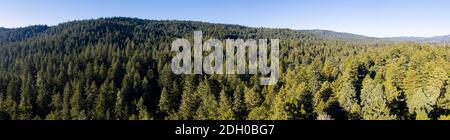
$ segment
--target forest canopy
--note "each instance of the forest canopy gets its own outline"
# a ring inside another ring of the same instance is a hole
[[[443,44],[433,44],[410,42],[396,42],[367,38],[336,37],[335,33],[303,31],[284,29],[254,28],[236,25],[217,24],[189,21],[161,21],[130,18],[99,18],[101,19],[73,21],[53,26],[40,25],[13,29],[0,28],[0,120],[170,120],[450,120],[450,46]],[[191,41],[195,30],[203,31],[203,38],[232,39],[270,39],[275,38],[280,40],[280,79],[276,85],[264,86],[259,84],[259,75],[190,75],[174,75],[170,68],[170,62],[175,53],[170,50],[171,42],[177,38],[185,38]]]

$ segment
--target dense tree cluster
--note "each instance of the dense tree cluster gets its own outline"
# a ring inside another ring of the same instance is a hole
[[[93,20],[74,21],[54,26],[35,26],[13,29],[0,28],[0,119],[31,120],[160,120],[311,120],[347,119],[352,120],[366,119],[371,120],[450,119],[450,47],[446,45],[431,45],[412,43],[397,43],[353,41],[334,37],[324,38],[323,33],[319,36],[312,32],[308,32],[282,29],[251,28],[240,26],[184,21],[158,21],[127,18],[105,18]],[[175,54],[169,50],[172,41],[177,38],[186,38],[192,41],[194,29],[203,31],[203,39],[215,38],[220,39],[280,39],[281,61],[280,81],[276,85],[268,86],[259,85],[259,75],[173,75],[170,66],[171,59]]]

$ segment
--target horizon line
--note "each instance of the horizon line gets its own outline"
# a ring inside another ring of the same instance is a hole
[[[175,19],[151,19],[135,17],[117,16],[113,16],[109,17],[97,17],[80,19],[76,19],[68,20],[60,22],[53,24],[45,24],[36,23],[38,24],[21,25],[12,27],[8,27],[0,26],[0,28],[7,29],[16,29],[25,28],[33,26],[43,26],[52,27],[67,23],[79,21],[93,20],[104,19],[121,18],[138,19],[143,20],[164,21],[174,21],[195,22],[199,22],[213,24],[233,25],[242,26],[250,28],[255,28],[276,29],[285,29],[297,31],[315,31],[313,30],[322,31],[328,31],[338,33],[350,34],[372,38],[386,39],[387,38],[429,38],[446,36],[450,36],[450,33],[446,34],[437,35],[425,36],[413,36],[409,35],[387,36],[374,36],[362,34],[343,31],[339,31],[330,29],[310,28],[296,29],[288,27],[270,27],[245,25],[241,24],[230,23],[226,23],[207,21],[197,20]]]

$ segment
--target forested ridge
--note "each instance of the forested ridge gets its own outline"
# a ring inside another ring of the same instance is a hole
[[[325,37],[323,32],[300,31],[285,29],[254,28],[236,25],[217,24],[189,21],[159,21],[117,17],[75,21],[64,23],[54,26],[40,25],[14,29],[0,28],[0,119],[27,120],[331,120],[425,120],[450,119],[450,46],[446,45],[405,42],[387,42],[376,40],[360,41],[365,38],[341,39],[337,37]],[[198,30],[203,32],[203,39],[216,38],[221,40],[230,39],[280,39],[280,81],[274,86],[259,86],[259,75],[174,75],[169,67],[175,52],[170,51],[171,42],[177,38],[185,38],[193,42],[193,33]]]

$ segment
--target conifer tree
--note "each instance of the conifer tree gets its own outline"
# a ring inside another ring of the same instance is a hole
[[[148,111],[146,106],[145,106],[143,98],[141,97],[138,102],[137,105],[138,115],[138,119],[141,120],[149,120],[153,119]]]
[[[382,85],[376,80],[372,80],[369,75],[364,79],[363,83],[363,87],[361,91],[361,97],[362,115],[363,119],[368,120],[388,120],[395,119],[396,117],[392,115],[390,115],[390,109],[388,108],[386,98],[385,98]]]
[[[70,118],[70,100],[72,92],[72,91],[71,87],[69,83],[66,83],[65,87],[64,85],[64,90],[63,94],[61,115],[61,119],[65,120],[69,120]]]
[[[234,114],[232,108],[232,104],[231,99],[230,99],[225,91],[225,90],[222,89],[221,93],[220,91],[219,102],[219,107],[218,112],[220,113],[219,120],[234,120]]]

